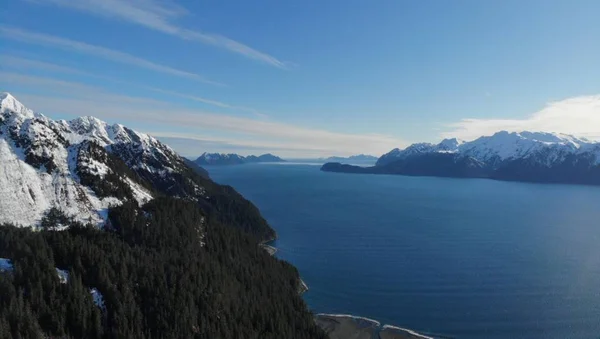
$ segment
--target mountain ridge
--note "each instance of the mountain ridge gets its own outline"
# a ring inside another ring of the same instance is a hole
[[[210,180],[202,168],[179,155],[156,139],[118,124],[110,125],[93,117],[81,117],[70,121],[54,120],[28,109],[7,92],[0,95],[0,314],[0,337],[63,338],[266,338],[326,339],[326,334],[316,326],[312,316],[298,292],[301,282],[297,269],[285,261],[270,256],[259,244],[275,238],[276,234],[253,204],[229,186],[220,185]]]
[[[193,161],[198,165],[237,165],[249,163],[274,162],[285,162],[285,160],[281,158],[270,153],[263,154],[258,156],[252,155],[247,156],[243,156],[233,153],[225,154],[227,153],[209,153],[205,152]]]
[[[198,166],[190,166],[188,160],[178,155],[175,151],[152,136],[134,131],[120,124],[110,124],[89,115],[69,120],[53,120],[27,108],[9,93],[1,93],[0,98],[0,191],[0,206],[4,213],[0,214],[0,224],[6,222],[23,226],[39,225],[44,217],[54,207],[76,221],[101,227],[107,223],[108,209],[132,200],[141,205],[161,195],[167,195],[194,201],[210,216],[224,223],[236,225],[264,240],[274,238],[275,234],[255,207],[230,187],[216,184],[210,180],[205,170]],[[223,213],[224,208],[237,211],[239,213]]]
[[[600,185],[600,143],[560,133],[534,132],[524,131],[519,133],[515,132],[500,131],[491,136],[486,136],[467,142],[456,139],[445,139],[438,144],[424,143],[415,143],[402,150],[396,148],[381,156],[374,167],[355,167],[333,163],[323,164],[322,171],[357,173],[427,176],[487,178],[501,180],[535,182],[587,184]]]
[[[356,154],[358,155],[354,155],[346,157],[333,156],[326,158],[322,159],[318,159],[327,162],[342,162],[346,161],[351,162],[370,162],[378,160],[378,157],[372,156],[373,155],[361,154]]]

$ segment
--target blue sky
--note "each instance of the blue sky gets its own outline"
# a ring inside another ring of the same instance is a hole
[[[438,142],[443,137],[456,136],[468,140],[500,130],[538,130],[568,133],[593,138],[600,138],[600,22],[596,19],[600,9],[599,1],[478,1],[432,1],[293,1],[88,0],[11,0],[0,14],[0,90],[11,92],[26,105],[53,118],[69,119],[81,115],[93,115],[110,122],[118,122],[159,137],[187,157],[207,151],[250,153],[271,152],[292,158],[363,153],[378,155],[416,141]]]

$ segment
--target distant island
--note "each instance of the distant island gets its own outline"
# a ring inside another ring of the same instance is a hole
[[[362,154],[345,157],[339,156],[335,156],[316,158],[291,158],[287,159],[288,161],[301,163],[320,164],[324,164],[330,162],[335,162],[351,164],[360,164],[371,165],[375,163],[379,158],[375,156]]]
[[[219,153],[207,153],[205,152],[194,161],[194,163],[200,166],[209,165],[237,165],[249,163],[274,163],[285,162],[285,160],[279,157],[269,153],[258,156],[252,155],[246,156],[242,156],[237,154],[229,153],[231,154]]]
[[[321,167],[321,171],[369,174],[393,174],[417,176],[457,177],[466,178],[487,178],[499,180],[550,183],[585,184],[600,185],[600,143],[563,134],[536,132],[511,133],[502,131],[490,136],[485,136],[469,142],[452,139],[446,139],[438,144],[422,143],[414,144],[403,150],[395,149],[379,158],[375,166],[363,167],[343,164],[339,162],[328,162]]]
[[[344,157],[334,156],[324,159],[318,159],[323,161],[324,162],[338,162],[342,163],[349,162],[374,162],[378,160],[376,156],[361,154],[357,155],[353,155],[348,157]]]

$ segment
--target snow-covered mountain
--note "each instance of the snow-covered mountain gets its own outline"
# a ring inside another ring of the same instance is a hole
[[[205,152],[196,159],[195,163],[199,165],[231,165],[242,164],[245,162],[244,157],[236,154],[214,153],[209,153]]]
[[[422,143],[413,144],[403,150],[395,149],[380,157],[375,167],[364,169],[350,168],[328,163],[323,169],[331,171],[381,173],[462,177],[487,177],[496,179],[525,181],[600,184],[600,143],[581,138],[557,133],[529,132],[511,133],[502,131],[490,136],[485,136],[469,142],[453,139],[446,139],[438,144]]]
[[[0,223],[7,222],[23,225],[37,225],[46,213],[54,207],[82,222],[90,222],[100,226],[105,220],[108,207],[121,204],[124,200],[131,199],[143,204],[152,198],[152,193],[142,185],[136,175],[115,175],[106,150],[114,146],[115,150],[135,152],[141,156],[153,153],[149,148],[157,146],[157,141],[151,137],[131,131],[120,125],[110,126],[89,116],[69,121],[54,121],[27,108],[8,93],[1,93],[0,98],[0,211]],[[117,197],[110,188],[111,184],[126,191],[125,195]],[[105,189],[103,191],[91,182],[102,182]],[[131,163],[130,166],[143,166],[144,162]]]
[[[238,226],[251,232],[262,238],[272,238],[274,233],[261,216],[256,208],[231,188],[219,185],[204,176],[201,168],[180,156],[169,147],[151,136],[134,131],[120,124],[110,125],[93,117],[82,117],[69,121],[61,120],[55,121],[27,108],[9,93],[0,93],[0,224],[9,223],[24,226],[41,226],[45,218],[63,216],[83,223],[101,226],[106,223],[109,208],[126,203],[143,204],[160,195],[174,196],[197,202],[207,215],[219,219],[222,223]],[[236,214],[220,213],[224,205],[237,210]]]
[[[242,156],[237,154],[229,153],[231,154],[219,153],[207,153],[205,152],[196,159],[195,163],[201,166],[208,165],[237,165],[247,163],[270,162],[283,162],[286,161],[274,155],[270,154],[265,154],[258,156],[251,155],[249,156]]]
[[[569,135],[555,133],[529,132],[511,133],[502,131],[490,136],[484,136],[470,142],[466,142],[455,139],[446,139],[438,144],[422,143],[413,144],[403,150],[395,149],[384,155],[378,160],[377,165],[383,165],[418,154],[437,153],[451,153],[461,156],[471,157],[477,160],[495,165],[499,164],[504,160],[523,158],[534,158],[547,164],[551,164],[557,161],[561,161],[566,155],[573,154],[593,153],[595,155],[600,155],[600,144],[584,139],[577,138]]]
[[[424,143],[415,143],[402,150],[396,148],[380,157],[377,161],[378,166],[384,165],[389,163],[415,155],[431,153],[457,153],[460,145],[464,144],[464,142],[455,138],[451,139],[445,139],[438,144]]]

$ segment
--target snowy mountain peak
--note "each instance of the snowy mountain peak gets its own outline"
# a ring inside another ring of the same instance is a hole
[[[498,161],[502,161],[507,159],[526,158],[537,154],[541,152],[545,153],[544,157],[549,158],[543,162],[553,161],[562,158],[567,154],[576,152],[583,147],[587,149],[595,143],[568,135],[556,133],[538,132],[514,132],[500,131],[491,136],[483,136],[473,141],[462,144],[459,148],[460,153],[474,158],[481,161],[488,161],[494,158]]]
[[[144,186],[150,181],[154,184],[160,184],[175,190],[179,188],[172,177],[166,174],[176,171],[185,171],[185,161],[170,148],[152,137],[116,124],[112,126],[94,117],[83,117],[68,121],[55,121],[28,109],[9,93],[1,93],[0,135],[0,211],[0,223],[9,222],[24,225],[37,225],[53,207],[81,222],[102,225],[106,219],[106,212],[108,207],[122,204],[126,201],[135,201],[142,204],[153,198],[151,194]],[[196,197],[203,194],[203,187],[194,187],[188,191]]]
[[[15,113],[24,118],[31,118],[35,117],[35,113],[31,110],[27,108],[13,96],[9,92],[0,93],[0,114],[10,114]]]
[[[590,141],[583,139],[577,138],[573,136],[565,134],[558,133],[542,132],[532,132],[528,131],[516,132],[500,131],[488,137],[484,136],[479,138],[479,139],[483,138],[494,139],[500,142],[510,142],[518,140],[529,140],[538,142],[549,143],[556,143],[565,144],[570,143],[572,144],[587,143]]]
[[[460,145],[464,143],[464,141],[456,138],[448,138],[450,139],[445,139],[441,141],[438,145],[438,149],[448,151],[456,151]]]
[[[78,130],[79,133],[87,133],[101,129],[106,129],[107,124],[103,121],[91,116],[83,116],[69,121],[69,125],[73,128]]]
[[[103,145],[111,144],[113,142],[109,136],[107,129],[108,124],[94,117],[89,116],[85,116],[74,119],[70,121],[61,121],[61,124],[66,127],[74,134],[79,138],[83,137],[85,138],[94,139]]]

